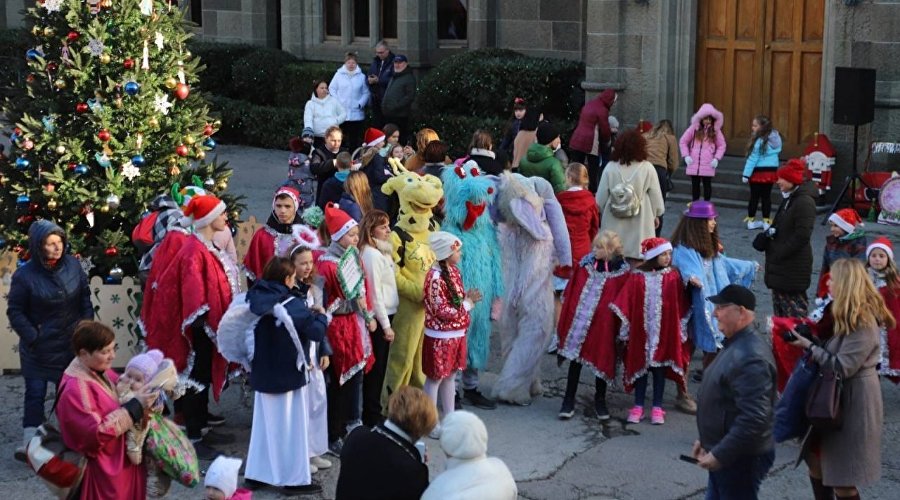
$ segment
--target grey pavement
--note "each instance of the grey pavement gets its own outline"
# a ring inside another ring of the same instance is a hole
[[[613,418],[608,425],[601,425],[592,412],[593,382],[587,369],[583,373],[575,419],[563,422],[556,419],[568,366],[557,367],[555,357],[547,354],[541,363],[546,394],[528,407],[501,406],[494,412],[469,408],[484,420],[490,435],[489,454],[505,461],[516,479],[521,499],[703,499],[708,475],[703,470],[679,460],[678,455],[689,452],[696,435],[695,418],[674,411],[674,386],[669,382],[663,406],[668,410],[665,426],[623,423],[633,400],[618,387],[610,388],[609,403]],[[23,394],[22,378],[16,375],[0,376],[0,490],[16,498],[51,498],[48,492],[26,467],[12,459],[14,446],[20,441]],[[216,152],[236,169],[230,188],[248,196],[248,213],[262,219],[268,215],[272,190],[286,175],[287,152],[221,145]],[[900,388],[884,380],[883,387],[885,418],[882,452],[882,481],[861,490],[863,498],[893,498],[900,487],[900,460],[894,452],[900,442]],[[760,497],[768,499],[811,498],[805,466],[792,467],[799,448],[791,443],[777,446],[775,465],[763,484]],[[252,415],[239,386],[226,390],[220,403],[211,408],[229,418],[223,429],[237,438],[234,444],[221,447],[222,452],[245,458]],[[763,262],[763,257],[749,246],[754,234],[741,226],[744,210],[720,209],[720,233],[728,255]],[[773,309],[760,272],[753,287],[759,301],[758,319],[761,327]],[[313,477],[324,486],[324,494],[316,498],[333,498],[339,465],[335,459],[335,467]],[[427,440],[432,478],[442,470],[445,459],[436,441]],[[497,347],[481,382],[488,391],[500,368]],[[816,225],[813,241],[815,265],[819,266],[827,228]],[[677,214],[685,208],[683,202],[669,202],[664,232],[669,233],[677,222]],[[867,228],[870,238],[883,233],[898,242],[897,229],[870,223]],[[174,486],[167,498],[200,498],[203,491]],[[278,490],[255,491],[254,498],[264,499],[289,497]],[[693,393],[697,384],[690,382]]]

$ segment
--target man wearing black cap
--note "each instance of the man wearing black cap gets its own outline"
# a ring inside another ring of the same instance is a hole
[[[772,434],[776,368],[769,342],[754,327],[756,298],[751,291],[739,285],[728,285],[718,294],[706,299],[715,304],[714,314],[718,322],[718,328],[726,337],[723,348],[705,371],[698,395],[697,423],[699,436],[693,447],[693,455],[699,466],[709,471],[707,499],[756,498],[761,482],[774,462],[774,443]]]
[[[552,184],[555,194],[566,190],[565,168],[560,161],[553,154],[560,144],[560,136],[556,126],[546,121],[540,123],[536,131],[537,142],[529,146],[525,156],[519,162],[519,173],[527,177],[542,177]]]
[[[384,93],[381,105],[385,123],[393,123],[398,126],[401,136],[401,142],[410,135],[409,124],[410,111],[416,95],[416,79],[408,65],[408,58],[404,55],[395,55],[393,62],[393,74]]]

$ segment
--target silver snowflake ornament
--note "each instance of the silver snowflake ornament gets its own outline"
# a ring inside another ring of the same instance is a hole
[[[43,6],[49,14],[50,13],[55,12],[59,12],[61,8],[62,0],[45,0]]]
[[[79,259],[81,267],[83,271],[86,275],[89,275],[91,271],[95,266],[92,262],[92,257],[83,257]]]
[[[105,47],[102,41],[99,39],[94,38],[89,41],[88,46],[90,52],[93,57],[98,57],[102,54]]]
[[[140,169],[133,165],[132,162],[129,161],[122,165],[122,175],[130,181],[134,181],[132,180],[140,175]]]
[[[168,101],[168,96],[164,94],[158,94],[154,99],[154,106],[156,110],[164,115],[168,114],[169,110],[174,104]]]

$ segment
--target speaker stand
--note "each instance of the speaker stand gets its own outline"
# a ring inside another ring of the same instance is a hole
[[[831,215],[837,210],[849,188],[850,191],[850,207],[856,210],[856,192],[857,182],[863,185],[866,189],[870,188],[862,177],[858,172],[857,166],[858,140],[858,135],[859,125],[854,125],[853,151],[852,168],[850,175],[846,177],[843,185],[838,195],[832,204],[824,219],[820,224],[824,226]]]

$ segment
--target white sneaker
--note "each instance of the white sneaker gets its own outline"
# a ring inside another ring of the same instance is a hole
[[[310,471],[310,473],[313,474],[317,473],[319,470],[317,466],[312,464],[309,465]]]
[[[753,230],[762,229],[764,223],[760,220],[756,220],[755,218],[753,219],[748,220],[747,225],[747,229],[749,230]]]
[[[320,470],[324,470],[332,467],[332,462],[319,456],[315,456],[310,459],[310,463],[316,467]]]
[[[440,439],[442,430],[440,424],[438,424],[429,434],[429,438],[437,440]]]

